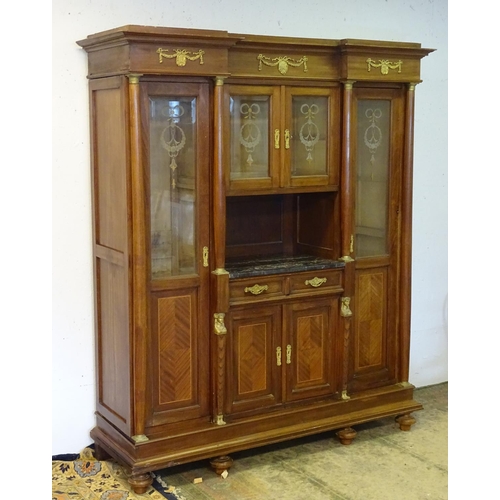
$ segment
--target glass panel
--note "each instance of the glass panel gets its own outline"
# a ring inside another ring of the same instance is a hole
[[[269,161],[269,122],[270,96],[230,96],[230,103],[231,163],[230,176],[231,180],[254,178],[270,178]]]
[[[356,238],[355,250],[358,257],[367,257],[387,255],[388,251],[387,230],[388,184],[390,145],[390,119],[391,103],[387,100],[359,100],[357,116],[357,177],[356,226],[355,230]]]
[[[151,203],[151,267],[153,279],[162,279],[172,276],[196,273],[196,260],[195,252],[196,230],[195,226],[196,202],[195,180],[196,164],[196,99],[191,97],[163,97],[150,97],[150,181]]]
[[[328,120],[328,97],[311,96],[307,97],[301,96],[293,96],[292,101],[292,121],[291,140],[290,144],[291,150],[291,162],[292,176],[327,175],[327,144]]]

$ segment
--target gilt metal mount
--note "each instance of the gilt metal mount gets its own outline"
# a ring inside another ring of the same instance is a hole
[[[401,71],[403,62],[400,60],[396,62],[391,62],[388,60],[382,59],[377,62],[370,58],[366,60],[368,66],[366,71],[370,72],[372,68],[380,68],[381,75],[387,75],[390,69],[392,70],[397,69],[399,74]]]
[[[157,52],[159,55],[159,59],[160,65],[163,61],[163,58],[171,59],[174,58],[177,66],[182,67],[186,66],[187,60],[192,61],[199,60],[200,65],[204,64],[203,55],[206,53],[201,49],[196,52],[192,52],[185,49],[173,49],[174,53],[169,55],[168,49],[157,48]]]
[[[278,67],[278,71],[284,76],[288,71],[289,66],[296,67],[303,66],[303,71],[306,72],[308,71],[307,64],[308,59],[306,55],[297,60],[294,59],[288,56],[280,56],[272,58],[259,54],[257,58],[259,62],[259,71],[263,70],[262,69],[262,64],[273,67],[276,66]]]

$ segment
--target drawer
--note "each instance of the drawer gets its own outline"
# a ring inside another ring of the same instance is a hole
[[[248,278],[232,281],[229,286],[230,294],[230,301],[250,301],[283,296],[284,285],[284,277],[274,276],[262,276],[260,277]]]
[[[290,294],[307,293],[313,293],[327,290],[330,291],[342,291],[342,270],[319,270],[303,273],[291,275],[290,280]]]

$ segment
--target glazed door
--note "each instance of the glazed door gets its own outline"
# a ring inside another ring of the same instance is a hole
[[[340,132],[339,89],[335,87],[324,88],[283,86],[260,86],[226,85],[226,125],[230,146],[227,159],[227,194],[269,191],[276,191],[282,188],[332,187],[338,185],[338,168],[340,155],[339,142]]]
[[[331,395],[339,391],[339,384],[341,376],[342,343],[336,327],[338,315],[338,298],[326,298],[322,299],[312,299],[285,305],[284,329],[286,333],[284,339],[285,348],[286,384],[286,401],[293,401],[307,398]]]
[[[279,187],[279,160],[280,132],[279,128],[280,96],[279,87],[264,86],[225,85],[226,119],[225,127],[228,133],[229,145],[227,163],[230,171],[226,174],[228,191],[273,189]]]
[[[398,268],[400,250],[400,234],[399,221],[401,190],[401,170],[403,158],[403,126],[404,104],[402,91],[398,89],[354,89],[353,116],[355,145],[354,150],[356,183],[354,234],[355,270],[355,293],[353,309],[354,333],[349,386],[350,392],[395,383],[397,368],[398,308],[399,283]]]
[[[148,164],[146,185],[149,190],[148,247],[150,283],[150,345],[148,365],[149,416],[147,424],[151,427],[178,421],[199,418],[209,415],[209,327],[208,323],[209,277],[209,142],[209,84],[150,83],[141,84],[145,158]]]
[[[339,144],[339,125],[340,121],[339,102],[339,91],[338,87],[328,88],[315,88],[285,87],[283,138],[283,149],[281,187],[332,186],[338,184]]]

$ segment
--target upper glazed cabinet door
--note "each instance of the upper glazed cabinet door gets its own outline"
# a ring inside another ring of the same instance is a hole
[[[400,182],[403,145],[402,115],[404,110],[401,91],[388,89],[366,89],[356,89],[354,101],[355,107],[356,134],[355,139],[356,145],[354,154],[356,178],[355,229],[355,242],[354,246],[357,260],[361,258],[376,259],[393,257],[397,250],[395,236],[397,232],[397,215],[399,210]]]
[[[236,194],[240,191],[279,191],[283,189],[311,187],[334,187],[338,182],[339,133],[338,88],[307,88],[287,86],[257,86],[227,85],[226,90],[226,99],[229,139],[227,187],[229,194]]]
[[[226,104],[230,112],[225,114],[229,121],[229,171],[228,176],[230,189],[254,190],[271,189],[279,187],[279,151],[280,147],[279,134],[280,118],[279,114],[280,104],[280,96],[279,87],[267,87],[241,86],[231,85],[226,88]]]
[[[202,276],[207,265],[203,247],[208,247],[207,191],[208,179],[207,149],[208,125],[205,116],[207,105],[207,89],[202,86],[195,85],[154,84],[150,83],[145,89],[145,107],[148,111],[149,141],[150,234],[151,262],[151,277],[154,282],[174,278],[192,276]]]
[[[337,88],[304,88],[286,87],[285,92],[283,139],[283,163],[281,185],[285,187],[320,186],[335,186],[338,182],[339,134],[339,110],[338,102],[339,96]]]

